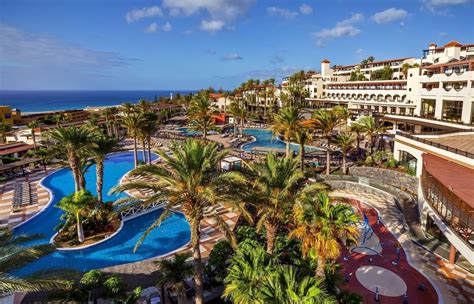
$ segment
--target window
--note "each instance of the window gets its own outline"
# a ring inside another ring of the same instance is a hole
[[[405,115],[406,111],[406,109],[404,108],[400,108],[400,113],[401,115]]]
[[[412,172],[416,174],[417,166],[417,160],[414,156],[409,153],[405,151],[400,151],[400,165],[404,167]]]
[[[435,112],[435,107],[436,101],[433,99],[422,99],[421,108],[421,116],[427,118],[434,118]]]
[[[396,112],[396,108],[395,107],[391,107],[390,112],[391,114],[395,114]]]
[[[463,102],[461,101],[452,101],[444,100],[443,103],[443,107],[442,118],[448,120],[457,121],[461,121],[462,109]]]

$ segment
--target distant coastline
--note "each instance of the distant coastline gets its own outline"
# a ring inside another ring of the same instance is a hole
[[[23,114],[30,114],[89,108],[107,107],[119,105],[126,102],[132,103],[136,103],[141,99],[151,100],[152,101],[161,97],[170,97],[170,93],[176,96],[176,93],[187,94],[196,92],[192,90],[83,90],[55,91],[26,91],[0,90],[0,105],[7,105],[21,110]]]

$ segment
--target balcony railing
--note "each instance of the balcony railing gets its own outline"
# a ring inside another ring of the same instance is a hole
[[[473,153],[463,150],[455,148],[435,142],[431,141],[428,139],[422,138],[400,131],[396,131],[396,135],[402,136],[422,143],[441,149],[450,152],[463,156],[474,159],[474,153]]]
[[[452,120],[440,119],[434,117],[434,113],[433,112],[432,116],[424,115],[418,116],[420,115],[413,115],[413,117],[432,120],[438,122],[450,123],[453,124],[465,126],[474,128],[474,121],[471,122],[473,123],[465,123],[461,121]],[[403,115],[399,115],[397,114],[395,115],[403,117]]]

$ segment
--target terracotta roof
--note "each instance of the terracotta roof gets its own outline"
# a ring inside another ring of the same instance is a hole
[[[402,61],[413,58],[414,57],[403,57],[405,58],[400,58],[392,59],[377,61],[372,62],[365,65],[364,66],[376,64],[385,63],[393,62]],[[343,68],[347,68],[356,66],[361,64],[357,64],[355,65],[337,66],[336,65],[335,70]]]
[[[431,154],[425,153],[422,155],[423,159],[423,163],[425,170],[438,180],[438,181],[451,190],[454,194],[465,202],[470,206],[474,208],[474,170]]]
[[[329,63],[331,62],[327,59],[324,59],[320,62],[323,63]]]
[[[434,47],[438,46],[434,43],[430,43],[432,44],[429,44],[429,46],[436,46]]]
[[[224,96],[222,95],[224,94],[216,93],[211,93],[210,92],[209,97],[214,99],[218,99]]]
[[[443,46],[446,48],[447,47],[460,47],[463,45],[458,42],[453,40],[454,41],[451,41]]]

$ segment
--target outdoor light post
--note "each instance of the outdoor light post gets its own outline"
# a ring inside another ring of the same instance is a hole
[[[378,302],[380,301],[379,293],[379,289],[376,285],[375,292],[375,301]]]

